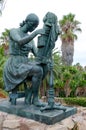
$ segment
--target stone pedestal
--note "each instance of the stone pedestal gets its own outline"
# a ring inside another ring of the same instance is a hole
[[[42,112],[41,113],[40,108],[33,105],[26,105],[24,104],[24,100],[22,99],[18,99],[17,101],[17,105],[11,105],[8,99],[5,100],[1,101],[0,102],[0,111],[2,111],[13,114],[20,116],[25,117],[29,119],[33,119],[33,120],[37,121],[50,125],[54,124],[72,115],[76,113],[77,111],[75,107],[67,107],[66,105],[66,109],[67,108],[65,112],[62,110],[46,110]]]

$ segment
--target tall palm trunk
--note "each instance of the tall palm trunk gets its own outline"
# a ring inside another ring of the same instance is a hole
[[[74,51],[74,41],[77,40],[77,35],[74,33],[78,32],[76,31],[81,32],[81,30],[78,25],[81,23],[73,18],[75,18],[75,15],[70,13],[68,15],[64,15],[62,19],[62,20],[59,21],[59,22],[62,32],[60,36],[62,43],[61,49],[62,51],[62,60],[65,65],[72,65],[73,61]]]
[[[74,42],[73,44],[70,40],[70,43],[62,42],[61,48],[62,54],[62,61],[64,64],[70,66],[68,65],[72,65],[73,61],[74,51]]]

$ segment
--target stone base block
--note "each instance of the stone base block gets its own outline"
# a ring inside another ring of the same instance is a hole
[[[24,100],[22,99],[18,99],[17,104],[15,105],[11,105],[11,104],[7,98],[6,100],[0,101],[0,111],[2,111],[6,112],[10,114],[14,114],[19,116],[29,118],[27,119],[32,119],[36,121],[50,125],[54,124],[74,114],[78,111],[77,110],[75,107],[72,107],[66,106],[66,110],[65,112],[62,110],[56,110],[58,109],[50,110],[46,110],[42,112],[41,113],[40,108],[33,105],[26,105],[24,104]]]

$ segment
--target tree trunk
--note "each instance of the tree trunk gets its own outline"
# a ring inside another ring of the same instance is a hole
[[[68,65],[68,66],[72,65],[73,61],[74,51],[74,43],[69,42],[71,43],[62,42],[61,50],[62,52],[62,61],[64,65]]]

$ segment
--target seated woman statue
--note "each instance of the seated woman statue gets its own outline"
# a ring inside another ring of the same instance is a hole
[[[34,38],[39,34],[42,34],[43,32],[43,30],[41,29],[35,31],[31,34],[29,36],[28,32],[31,32],[37,27],[39,23],[39,19],[37,15],[32,13],[26,17],[26,18],[20,25],[20,27],[15,29],[16,28],[11,29],[9,33],[9,52],[10,56],[5,65],[3,76],[4,78],[4,86],[6,91],[10,92],[15,92],[15,90],[21,82],[22,83],[25,79],[29,79],[30,76],[32,85],[31,89],[31,91],[29,87],[28,99],[27,97],[25,101],[28,104],[33,104],[37,106],[41,106],[41,103],[39,102],[38,95],[39,87],[42,79],[43,73],[43,71],[41,67],[34,62],[30,62],[28,58],[28,53],[31,52],[36,56],[36,49],[33,41],[31,40]],[[33,97],[32,95],[33,93]]]

